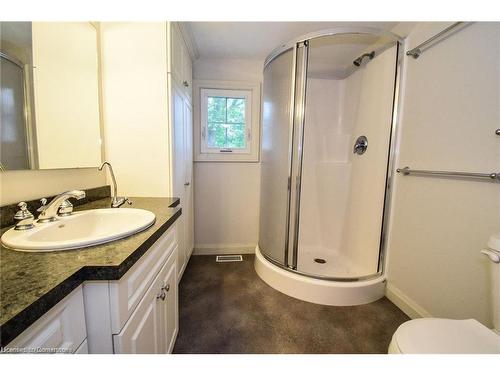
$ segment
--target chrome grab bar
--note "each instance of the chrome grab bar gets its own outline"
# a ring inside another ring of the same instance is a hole
[[[500,172],[496,173],[480,173],[462,172],[444,171],[440,171],[420,170],[412,169],[407,166],[403,168],[398,168],[396,171],[406,176],[411,174],[436,176],[451,177],[475,178],[478,179],[487,179],[493,181],[500,182]]]

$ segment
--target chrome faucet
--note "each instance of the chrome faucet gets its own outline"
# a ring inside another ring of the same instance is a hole
[[[111,203],[111,207],[114,208],[118,208],[122,205],[127,202],[130,206],[132,203],[128,197],[118,197],[117,194],[117,185],[113,170],[111,164],[106,161],[101,164],[102,165],[98,168],[100,172],[104,167],[106,165],[108,166],[112,180],[113,186],[113,197]]]
[[[70,198],[81,199],[85,197],[86,193],[80,190],[71,190],[73,191],[68,191],[60,194],[53,199],[49,204],[46,204],[39,209],[41,212],[38,218],[38,223],[51,222],[57,220],[57,214],[60,207],[62,203],[66,200]]]

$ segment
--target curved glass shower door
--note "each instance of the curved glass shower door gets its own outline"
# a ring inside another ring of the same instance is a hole
[[[259,246],[268,257],[281,264],[285,264],[285,255],[287,246],[288,226],[288,209],[289,205],[288,184],[290,169],[290,158],[292,134],[291,122],[292,110],[292,101],[294,78],[294,49],[289,49],[273,60],[272,64],[267,65],[264,71],[263,96],[262,137],[261,154],[261,190]]]

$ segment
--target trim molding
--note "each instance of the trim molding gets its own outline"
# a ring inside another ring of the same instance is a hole
[[[194,246],[193,255],[221,255],[244,254],[255,254],[255,244],[198,244]]]
[[[423,318],[432,318],[433,316],[426,310],[405,294],[398,288],[391,283],[392,282],[387,282],[385,296],[406,314],[412,319]]]

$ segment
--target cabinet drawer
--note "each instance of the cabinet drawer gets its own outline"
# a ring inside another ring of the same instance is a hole
[[[40,318],[10,343],[6,348],[19,348],[23,351],[37,353],[74,353],[80,346],[86,338],[86,330],[83,299],[82,286],[80,286],[72,292]]]
[[[178,325],[177,300],[177,282],[176,278],[177,266],[177,247],[176,247],[154,280],[119,334],[113,335],[113,342],[114,352],[118,354],[127,354],[140,353],[145,354],[166,353],[171,351],[177,330]]]
[[[174,224],[171,228],[160,237],[142,257],[120,280],[110,282],[109,286],[111,313],[111,323],[112,333],[118,333],[122,328],[144,295],[162,266],[177,245],[177,224]]]

